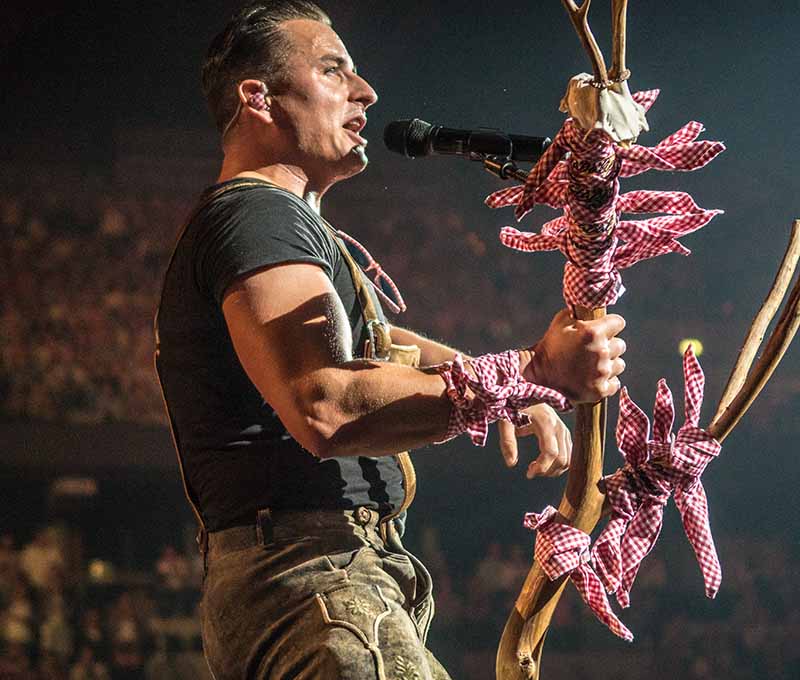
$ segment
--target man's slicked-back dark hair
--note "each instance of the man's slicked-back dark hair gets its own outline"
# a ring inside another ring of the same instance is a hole
[[[243,80],[251,78],[265,81],[273,92],[280,88],[290,47],[288,38],[280,27],[283,22],[298,19],[308,19],[331,25],[329,17],[315,4],[306,0],[263,0],[247,4],[238,11],[223,30],[212,41],[202,68],[202,85],[209,109],[220,133],[234,115],[238,104],[237,85]]]

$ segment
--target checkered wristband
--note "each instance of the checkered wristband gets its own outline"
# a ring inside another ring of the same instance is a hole
[[[474,379],[465,368],[463,355],[457,354],[452,362],[447,362],[439,366],[438,370],[446,385],[447,394],[453,404],[447,433],[439,444],[467,432],[476,446],[485,446],[489,424],[501,419],[508,420],[518,426],[530,424],[530,418],[521,410],[538,403],[545,403],[560,411],[569,411],[573,405],[558,391],[525,380],[520,373],[520,352],[513,349],[500,354],[487,354],[468,361],[475,374]]]

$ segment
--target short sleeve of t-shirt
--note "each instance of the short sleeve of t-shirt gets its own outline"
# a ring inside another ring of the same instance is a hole
[[[289,193],[266,185],[250,186],[232,190],[214,201],[194,219],[200,222],[197,235],[196,272],[198,285],[220,305],[226,291],[236,278],[266,267],[287,263],[311,263],[320,266],[332,281],[338,253],[335,244],[320,220],[302,200]]]

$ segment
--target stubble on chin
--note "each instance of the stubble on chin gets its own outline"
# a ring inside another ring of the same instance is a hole
[[[357,146],[352,148],[346,156],[342,157],[338,165],[338,181],[357,175],[365,170],[369,162],[364,146]]]

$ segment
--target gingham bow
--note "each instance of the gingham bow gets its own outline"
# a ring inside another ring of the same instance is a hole
[[[706,495],[700,478],[708,463],[720,453],[721,445],[707,432],[698,427],[704,387],[704,374],[690,346],[684,355],[685,399],[685,423],[675,436],[671,435],[675,414],[672,395],[665,381],[659,381],[654,411],[652,440],[649,419],[629,397],[626,388],[621,392],[619,420],[616,431],[618,446],[626,462],[624,467],[601,481],[614,513],[592,548],[594,564],[608,591],[615,593],[620,604],[626,608],[630,602],[630,591],[642,561],[655,544],[662,526],[664,505],[673,492],[686,534],[695,551],[704,579],[707,597],[714,598],[721,584],[721,570],[710,528]]]
[[[453,405],[449,427],[444,441],[467,431],[475,445],[484,446],[487,438],[488,424],[501,419],[509,420],[517,426],[530,424],[530,418],[520,411],[533,404],[543,402],[562,412],[572,409],[570,402],[556,390],[526,381],[520,374],[520,356],[518,351],[512,350],[499,354],[488,354],[468,361],[477,376],[473,379],[465,368],[463,356],[457,353],[453,361],[440,365],[439,371],[445,382],[448,395]]]
[[[685,192],[635,191],[619,195],[619,179],[652,170],[692,171],[703,167],[726,148],[721,142],[695,141],[704,129],[701,123],[691,122],[652,148],[636,145],[621,147],[600,129],[584,133],[571,118],[566,120],[553,142],[530,173],[525,184],[493,193],[485,201],[492,209],[516,204],[515,216],[520,220],[538,203],[565,210],[562,216],[545,224],[540,233],[523,232],[511,227],[502,228],[500,238],[507,247],[529,252],[559,250],[567,257],[564,275],[564,298],[569,305],[596,308],[614,304],[625,291],[619,271],[647,259],[671,252],[690,253],[677,239],[704,226],[722,210],[702,210]],[[634,100],[648,110],[659,94],[658,89],[632,94]],[[664,213],[663,216],[642,220],[620,221],[622,213]],[[586,234],[608,234],[606,238],[586,238]]]
[[[524,526],[537,532],[535,547],[535,558],[548,578],[552,581],[568,574],[581,596],[598,619],[616,635],[630,642],[633,638],[633,634],[619,619],[612,610],[603,585],[591,566],[589,549],[590,541],[589,535],[569,525],[555,521],[557,510],[551,506],[547,506],[541,514],[529,513],[524,517]]]

